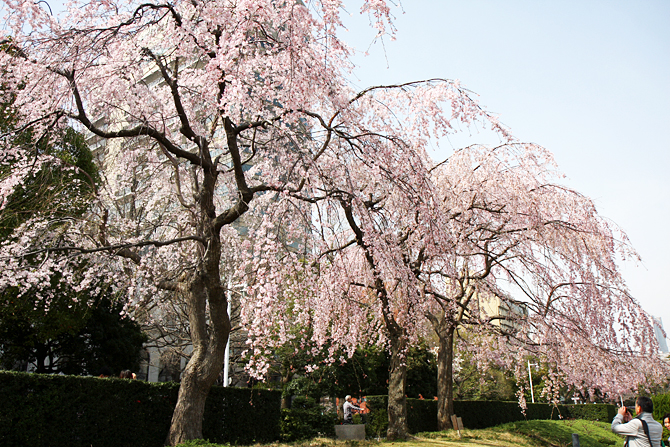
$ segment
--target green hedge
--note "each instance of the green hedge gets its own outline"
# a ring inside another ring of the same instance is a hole
[[[653,415],[655,419],[662,422],[661,418],[666,414],[670,412],[670,394],[661,394],[652,397],[652,400],[654,408]]]
[[[337,413],[329,410],[315,402],[313,398],[298,396],[293,399],[290,409],[282,409],[281,432],[281,440],[287,442],[291,442],[318,437],[335,437],[335,430],[334,426],[339,422]]]
[[[203,437],[217,443],[248,444],[278,441],[280,436],[281,402],[281,391],[241,388],[226,388],[217,386],[212,388],[208,397],[203,424]]]
[[[505,423],[526,420],[575,419],[610,422],[616,414],[616,406],[607,404],[555,405],[544,403],[528,403],[524,416],[517,402],[485,401],[454,401],[454,407],[455,413],[462,418],[464,426],[468,428],[484,428],[499,425]]]
[[[517,402],[487,401],[454,401],[454,408],[455,414],[462,418],[464,427],[472,429],[484,428],[522,420],[570,418],[609,422],[615,417],[617,408],[613,405],[599,404],[571,405],[561,405],[555,406],[543,403],[527,404],[526,415],[523,414]],[[437,431],[437,402],[433,400],[408,399],[407,403],[408,413],[408,428],[411,433],[430,431]],[[384,436],[388,425],[387,408],[388,401],[387,396],[367,396],[367,406],[372,410],[368,418],[367,435],[376,437]]]
[[[578,419],[605,422],[611,422],[617,414],[618,409],[615,405],[607,404],[585,404],[575,405],[571,404],[561,406],[567,409],[567,415],[563,417],[574,419]]]
[[[179,383],[151,383],[118,379],[102,379],[87,377],[31,374],[2,371],[0,378],[0,445],[10,447],[16,446],[47,447],[115,447],[122,446],[145,447],[161,447],[165,442],[177,396]],[[279,439],[280,402],[281,392],[273,391],[213,387],[208,396],[203,424],[203,436],[213,442],[235,443],[271,442]]]
[[[415,399],[407,398],[408,426],[410,433],[414,433],[437,430],[437,408],[436,401]],[[367,408],[371,409],[367,417],[366,434],[371,437],[385,437],[388,424],[388,415],[387,411],[388,403],[388,396],[382,395],[380,396],[366,396]]]

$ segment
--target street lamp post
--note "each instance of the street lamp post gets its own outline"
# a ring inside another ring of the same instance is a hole
[[[228,388],[229,382],[229,372],[230,350],[230,333],[228,339],[226,346],[224,357],[224,373],[223,386]],[[227,308],[228,315],[230,319],[230,317],[232,308],[231,303],[231,298],[229,294]]]
[[[531,364],[529,360],[528,359],[528,364],[529,382],[530,386],[531,396],[532,403],[535,403],[534,396],[533,386],[531,369],[531,365],[536,367],[539,365],[536,363]]]

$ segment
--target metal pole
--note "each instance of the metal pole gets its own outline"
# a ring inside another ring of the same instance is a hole
[[[574,433],[572,435],[572,446],[575,447],[580,447],[579,435]]]
[[[532,380],[531,365],[529,359],[528,362],[528,367],[529,379],[531,395],[532,403],[535,403],[534,398],[533,385]]]
[[[230,346],[230,333],[228,339],[226,346],[224,357],[224,382],[222,386],[227,387],[229,383],[229,368]],[[230,319],[231,317],[231,297],[229,293],[227,308],[227,312]]]

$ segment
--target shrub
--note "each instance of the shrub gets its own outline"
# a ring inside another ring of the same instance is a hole
[[[505,423],[526,420],[579,419],[608,422],[612,420],[617,411],[615,405],[603,404],[557,405],[545,403],[528,403],[524,414],[517,402],[487,401],[454,401],[455,413],[462,418],[464,426],[468,428],[485,428]]]
[[[291,408],[282,410],[281,419],[281,438],[283,441],[290,442],[313,438],[318,436],[323,437],[334,437],[334,426],[338,423],[337,414],[316,403],[313,398],[299,397],[295,397],[292,403]]]
[[[415,399],[407,398],[407,419],[409,432],[414,433],[437,430],[437,408],[436,401]],[[366,435],[370,437],[381,437],[385,436],[388,426],[388,396],[366,396],[367,407],[371,409],[367,417]]]
[[[371,437],[378,438],[385,437],[387,432],[388,424],[388,413],[386,408],[382,408],[374,412],[374,414],[371,412],[368,416],[368,421],[366,425],[366,436]]]
[[[472,429],[485,428],[516,421],[570,418],[610,422],[616,413],[616,407],[612,405],[599,404],[571,405],[554,405],[543,403],[528,404],[524,415],[517,402],[489,401],[454,401],[454,413],[462,418],[464,427]],[[430,431],[437,431],[437,401],[431,400],[407,399],[408,421],[408,428],[411,433]],[[387,405],[388,401],[387,396],[367,396],[367,404],[371,411],[368,417],[367,435],[373,437],[384,436],[388,425]]]
[[[367,408],[369,408],[371,412],[367,415],[366,434],[369,437],[376,437],[378,438],[386,435],[388,424],[388,417],[387,408],[388,398],[385,394],[380,396],[367,396],[366,399]]]
[[[617,413],[617,408],[615,405],[605,404],[582,404],[578,405],[563,405],[567,410],[567,417],[574,419],[588,420],[592,421],[611,422]]]
[[[165,441],[176,401],[179,383],[151,383],[118,379],[0,372],[0,445],[9,447],[29,445],[33,447],[115,447],[129,445],[136,447],[161,447]],[[203,425],[203,436],[217,443],[239,443],[270,442],[279,439],[280,393],[273,391],[212,387],[207,400]]]
[[[661,394],[652,397],[652,400],[654,409],[653,413],[654,419],[658,420],[662,422],[661,419],[665,414],[670,413],[670,394]]]
[[[430,431],[437,431],[437,401],[431,400],[407,399],[408,425],[410,432],[414,433]]]
[[[219,444],[210,443],[208,440],[201,439],[197,439],[195,440],[191,440],[184,443],[179,444],[175,447],[221,447],[221,445]]]

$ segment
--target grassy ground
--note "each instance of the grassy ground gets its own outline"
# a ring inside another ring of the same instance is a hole
[[[460,438],[456,431],[421,433],[406,441],[394,442],[369,440],[365,441],[339,441],[319,438],[308,441],[286,444],[257,445],[253,447],[414,447],[568,447],[572,447],[572,433],[580,434],[580,447],[601,447],[623,444],[623,438],[610,432],[610,423],[595,422],[579,420],[569,421],[532,421],[511,423],[491,428],[478,430],[462,430]],[[223,447],[201,441],[184,444],[183,447]]]
[[[579,435],[581,447],[596,447],[623,444],[623,438],[611,432],[609,423],[603,423],[579,420],[561,421],[541,421],[537,420],[511,423],[491,428],[479,430],[464,430],[460,439],[455,432],[422,433],[417,436],[427,441],[431,440],[440,441],[445,445],[452,447],[461,446],[518,446],[535,447],[546,446],[567,447],[572,446],[572,434],[575,433]]]

